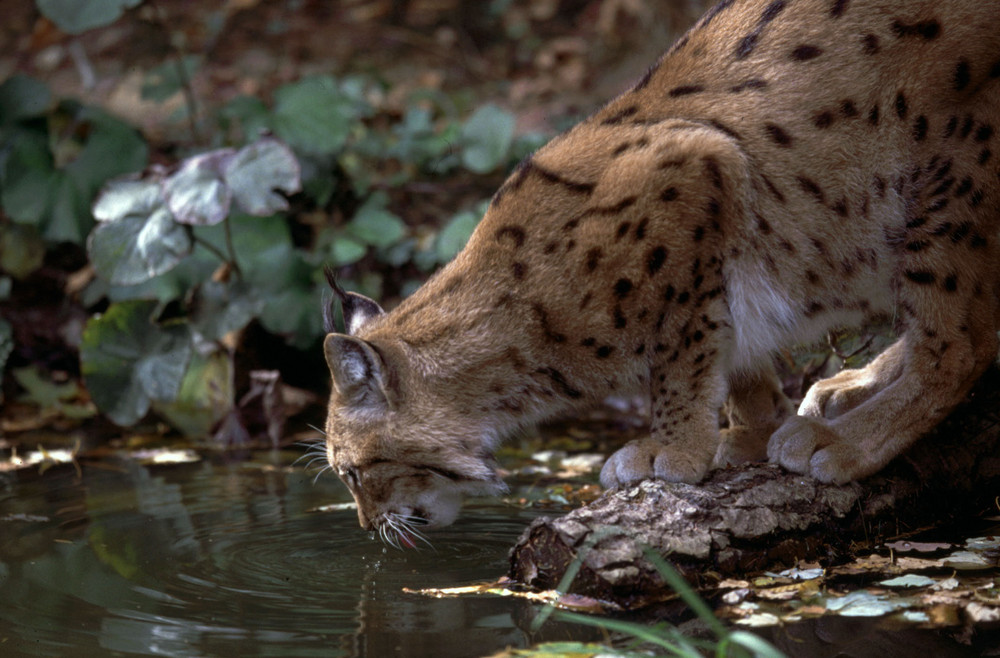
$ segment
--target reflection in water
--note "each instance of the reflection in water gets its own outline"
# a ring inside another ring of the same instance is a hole
[[[435,549],[403,552],[382,547],[357,527],[355,512],[314,513],[309,510],[331,502],[349,500],[349,494],[332,477],[316,483],[303,471],[264,463],[207,464],[151,468],[124,461],[84,466],[82,479],[71,470],[0,475],[0,652],[4,655],[96,655],[112,652],[149,655],[402,656],[475,656],[540,640],[592,637],[587,629],[549,624],[539,636],[528,636],[514,621],[531,616],[525,602],[498,598],[431,599],[402,593],[401,588],[445,587],[496,578],[506,570],[507,551],[530,517],[527,513],[497,505],[471,505],[457,524],[433,536]]]

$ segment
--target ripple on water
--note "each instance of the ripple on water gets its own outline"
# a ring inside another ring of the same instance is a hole
[[[432,545],[404,551],[384,546],[371,534],[359,529],[354,511],[307,512],[330,498],[327,491],[301,487],[293,476],[251,474],[231,468],[201,467],[152,473],[143,469],[85,473],[82,482],[72,474],[16,484],[11,495],[0,500],[0,517],[21,513],[27,521],[6,525],[0,533],[0,623],[5,655],[61,653],[68,646],[94,656],[105,651],[171,655],[261,655],[265,644],[273,655],[465,655],[472,637],[484,648],[523,645],[510,611],[519,604],[506,599],[435,599],[404,593],[403,588],[449,587],[497,578],[507,570],[507,551],[533,514],[494,503],[473,502],[454,526],[427,533]]]

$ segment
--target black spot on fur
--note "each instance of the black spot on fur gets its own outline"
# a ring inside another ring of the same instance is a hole
[[[802,190],[814,197],[819,203],[825,203],[825,195],[820,185],[810,178],[803,176],[797,176],[796,179]]]
[[[560,391],[569,398],[578,399],[583,396],[582,392],[578,389],[570,385],[562,373],[558,370],[552,367],[543,367],[538,370],[539,373],[548,376]]]
[[[597,348],[595,352],[596,356],[603,359],[609,357],[612,353],[614,349],[612,346],[606,345]]]
[[[512,273],[515,279],[519,280],[523,279],[526,273],[527,267],[525,263],[516,261],[512,265]]]
[[[968,86],[971,80],[971,68],[969,62],[964,58],[959,60],[953,73],[953,83],[955,90],[961,92]]]
[[[494,235],[497,241],[500,242],[502,238],[509,238],[512,242],[514,247],[518,248],[522,246],[525,240],[526,236],[524,229],[520,227],[511,225],[505,225],[497,229]]]
[[[954,135],[958,125],[958,119],[956,115],[952,115],[947,122],[943,135],[945,138],[949,138]]]
[[[904,272],[904,276],[909,280],[920,285],[929,285],[934,283],[936,279],[934,273],[923,270],[908,270]]]
[[[964,119],[961,127],[958,134],[961,139],[965,139],[971,133],[974,126],[974,120],[971,115],[967,115]]]
[[[974,137],[974,141],[981,143],[987,141],[992,137],[994,130],[992,126],[988,124],[982,124],[976,131]]]
[[[786,199],[779,189],[778,190],[771,180],[765,175],[761,174],[761,178],[768,190],[779,202],[784,203]]]
[[[827,110],[816,115],[813,122],[816,127],[822,129],[830,128],[834,121],[834,115]]]
[[[621,278],[615,283],[614,290],[614,294],[617,299],[624,299],[631,291],[633,288],[633,282],[627,278]]]
[[[764,125],[765,132],[772,141],[782,147],[791,147],[793,140],[791,136],[781,127],[775,124],[769,122]]]
[[[704,87],[700,85],[682,85],[671,89],[668,93],[669,96],[673,98],[704,92]]]
[[[905,119],[907,112],[907,101],[902,91],[897,93],[895,101],[895,107],[897,116],[901,119]]]
[[[618,225],[616,232],[616,240],[619,240],[625,236],[628,232],[631,226],[631,222],[623,221]]]
[[[792,59],[799,61],[806,61],[814,59],[818,57],[822,54],[822,49],[812,45],[803,44],[796,47],[791,54]]]
[[[721,171],[717,161],[713,158],[707,156],[704,160],[706,173],[710,181],[715,188],[721,190],[723,189],[723,181]]]
[[[740,141],[742,140],[742,136],[737,131],[715,119],[709,119],[708,122],[711,126],[735,140]]]
[[[660,196],[662,201],[667,202],[674,201],[678,196],[678,190],[674,187],[669,187],[662,192]]]
[[[925,115],[919,115],[915,121],[913,127],[913,136],[916,141],[922,141],[926,138],[928,130],[928,121]]]
[[[554,331],[550,323],[548,313],[544,307],[536,303],[532,305],[532,309],[538,317],[538,321],[547,340],[557,343],[562,343],[566,341],[566,335],[559,332]]]
[[[603,253],[602,249],[598,247],[594,247],[587,251],[585,259],[585,267],[588,272],[594,272],[598,266]]]
[[[634,232],[634,241],[640,241],[644,239],[646,235],[646,231],[649,221],[649,217],[643,217],[637,225]]]
[[[862,46],[864,54],[869,55],[874,55],[878,53],[880,49],[880,44],[879,39],[876,34],[868,33],[862,39]]]
[[[926,40],[933,40],[940,34],[941,28],[939,21],[933,20],[921,21],[914,24],[905,24],[898,20],[893,22],[892,29],[895,35],[900,38],[918,36]]]
[[[843,15],[847,7],[849,0],[834,0],[833,4],[831,8],[830,13],[831,17],[838,18]]]
[[[622,109],[601,121],[602,125],[618,125],[622,123],[627,119],[637,114],[639,110],[638,106],[632,105]]]
[[[740,83],[731,87],[730,91],[734,93],[739,93],[744,91],[765,89],[767,87],[767,83],[765,80],[757,78],[753,78]]]
[[[868,116],[868,121],[870,125],[875,126],[879,125],[880,116],[880,112],[879,107],[876,103],[870,110]]]
[[[667,257],[667,249],[662,246],[656,246],[647,253],[646,260],[648,275],[653,276],[661,269],[665,262]]]

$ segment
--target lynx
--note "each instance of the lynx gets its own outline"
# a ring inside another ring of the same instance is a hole
[[[368,298],[336,289],[344,309],[347,333],[336,333],[330,320],[324,347],[334,384],[326,427],[327,458],[357,499],[361,525],[411,545],[419,527],[445,526],[456,518],[462,494],[502,491],[492,454],[501,438],[522,426],[618,394],[644,391],[650,395],[650,434],[610,455],[600,475],[604,487],[626,486],[649,477],[696,484],[711,468],[762,458],[825,482],[842,483],[874,474],[935,425],[957,404],[997,354],[1000,183],[997,126],[1000,121],[1000,11],[994,3],[968,0],[725,0],[713,8],[629,90],[524,161],[500,188],[464,251],[389,314]],[[770,357],[776,349],[818,339],[832,328],[857,326],[876,316],[892,318],[901,337],[870,364],[814,384],[795,413],[777,382]]]

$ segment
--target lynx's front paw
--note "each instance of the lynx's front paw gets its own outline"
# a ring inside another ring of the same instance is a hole
[[[629,443],[609,457],[600,473],[600,480],[603,487],[608,488],[631,485],[645,479],[657,479],[674,482],[695,483],[701,480],[709,470],[711,454],[708,459],[684,452],[675,445],[669,445],[653,439],[640,439]]]
[[[865,476],[873,472],[866,463],[860,447],[842,438],[822,420],[801,416],[795,416],[788,419],[771,437],[767,450],[769,459],[794,472],[808,474],[823,482],[842,484]]]

